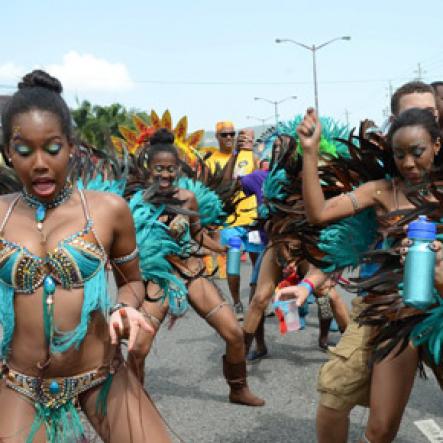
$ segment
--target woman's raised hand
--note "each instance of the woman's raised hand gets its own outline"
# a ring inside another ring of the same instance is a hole
[[[320,141],[321,133],[321,125],[316,113],[313,108],[308,108],[303,120],[297,128],[297,133],[299,137],[301,146],[304,154],[307,153],[312,153],[317,154],[319,150]]]

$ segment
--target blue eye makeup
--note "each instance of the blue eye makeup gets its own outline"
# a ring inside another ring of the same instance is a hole
[[[417,158],[421,157],[425,150],[425,148],[418,147],[414,147],[416,148],[412,149],[412,155]]]
[[[51,143],[51,144],[46,147],[45,146],[45,151],[49,153],[51,155],[57,155],[60,151],[62,148],[62,147],[61,143]]]
[[[14,149],[18,155],[25,157],[28,156],[34,151],[29,146],[22,144],[18,144],[14,146]]]
[[[426,148],[418,146],[408,149],[405,150],[401,149],[395,149],[394,148],[393,153],[395,157],[396,158],[400,160],[404,159],[407,154],[411,155],[415,158],[420,158],[423,154],[425,152]]]

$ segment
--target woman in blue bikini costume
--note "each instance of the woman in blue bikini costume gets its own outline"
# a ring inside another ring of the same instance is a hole
[[[140,275],[133,222],[128,206],[123,199],[113,194],[79,190],[68,181],[69,167],[74,148],[71,132],[71,116],[61,94],[61,82],[42,71],[35,71],[25,76],[2,114],[6,160],[14,169],[23,186],[22,192],[0,196],[0,321],[3,331],[1,351],[2,365],[0,384],[0,442],[86,442],[78,410],[82,410],[104,442],[166,442],[170,440],[162,419],[137,379],[125,366],[119,352],[119,338],[129,338],[128,348],[132,350],[138,331],[153,332],[138,310],[144,298],[144,287]],[[105,269],[108,261],[113,265],[118,288],[117,305],[110,307],[106,283]]]

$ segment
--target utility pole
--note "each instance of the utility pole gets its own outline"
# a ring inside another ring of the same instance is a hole
[[[346,124],[349,129],[349,115],[350,115],[348,110],[346,108],[345,110],[345,114]]]
[[[311,51],[312,55],[313,70],[314,92],[315,110],[318,116],[320,115],[319,111],[318,88],[317,72],[316,59],[316,52],[320,49],[336,41],[340,40],[344,40],[348,41],[351,40],[351,36],[340,36],[342,37],[337,37],[318,45],[313,44],[309,45],[296,41],[292,39],[282,39],[278,38],[274,40],[277,43],[284,43],[288,42],[299,46]]]
[[[393,81],[389,80],[388,88],[389,100],[391,100],[393,95],[393,87],[392,82]]]
[[[427,72],[422,69],[421,63],[417,63],[417,70],[416,70],[413,72],[417,74],[416,80],[422,81],[423,80],[423,76]]]
[[[387,118],[391,115],[391,110],[390,105],[393,93],[393,87],[392,82],[393,81],[389,80],[388,86],[386,89],[386,96],[388,100],[388,104],[386,106],[383,111],[383,115],[386,119]]]

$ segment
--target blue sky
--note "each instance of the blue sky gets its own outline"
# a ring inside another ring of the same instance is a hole
[[[276,101],[295,94],[299,99],[285,102],[278,108],[282,119],[289,119],[313,104],[312,57],[310,52],[294,45],[274,43],[275,37],[286,37],[308,44],[318,44],[338,36],[351,35],[352,41],[338,41],[318,51],[319,102],[321,113],[343,121],[347,110],[352,125],[367,116],[381,123],[388,100],[388,85],[390,80],[394,88],[416,76],[417,63],[422,63],[424,81],[443,80],[441,0],[403,1],[374,0],[370,2],[318,0],[314,2],[277,0],[272,1],[226,0],[222,2],[192,0],[184,1],[83,1],[68,2],[42,0],[2,2],[2,43],[0,47],[0,94],[10,93],[21,75],[38,65],[59,76],[65,86],[65,97],[72,106],[76,97],[104,105],[117,101],[126,106],[161,112],[168,107],[175,121],[186,113],[191,129],[213,129],[216,120],[233,120],[238,127],[250,125],[247,115],[265,118],[273,115],[273,105],[252,100],[256,95]]]

